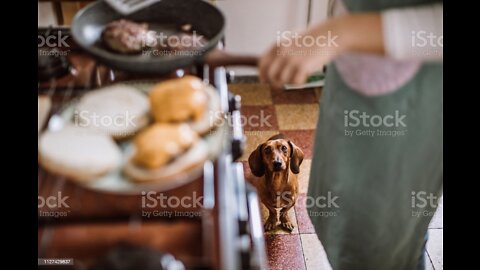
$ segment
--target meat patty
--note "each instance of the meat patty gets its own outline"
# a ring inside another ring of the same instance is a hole
[[[132,53],[138,53],[142,50],[145,45],[148,32],[148,23],[138,23],[123,19],[112,21],[112,22],[108,24],[102,34],[103,40],[108,47],[114,51],[127,54]]]

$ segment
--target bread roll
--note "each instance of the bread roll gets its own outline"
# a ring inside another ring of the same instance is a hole
[[[156,122],[167,123],[193,121],[197,121],[201,120],[206,112],[208,102],[208,98],[205,89],[205,85],[199,78],[189,75],[181,78],[165,81],[154,86],[150,93],[150,100],[151,112]]]
[[[138,90],[130,86],[122,84],[117,84],[87,93],[81,99],[76,108],[76,112],[75,121],[77,125],[84,127],[88,127],[97,129],[117,139],[128,137],[133,135],[139,130],[147,125],[149,121],[149,104],[147,96],[142,93]]]
[[[143,131],[134,139],[135,153],[132,160],[136,165],[144,167],[148,169],[156,169],[169,162],[173,158],[181,154],[198,140],[198,136],[187,124],[168,124],[156,123]]]
[[[84,128],[72,125],[68,125],[59,131],[46,131],[40,138],[38,144],[39,162],[48,170],[54,173],[66,176],[74,180],[81,181],[87,181],[92,180],[109,172],[120,166],[122,157],[121,151],[112,139],[112,138],[105,134],[88,128]]]
[[[198,177],[202,171],[202,166],[208,158],[209,148],[208,144],[202,140],[199,140],[198,142],[191,146],[188,150],[161,167],[154,169],[148,169],[142,166],[136,165],[131,159],[127,161],[124,167],[124,172],[129,178],[131,180],[138,183],[154,183],[170,181],[172,186],[181,184],[183,177]]]

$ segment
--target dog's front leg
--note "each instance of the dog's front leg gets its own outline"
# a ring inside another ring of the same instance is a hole
[[[291,232],[293,231],[294,227],[294,226],[290,220],[289,216],[288,215],[288,211],[295,205],[293,204],[292,204],[287,207],[280,210],[280,222],[281,227]]]
[[[278,221],[277,214],[277,212],[275,208],[266,204],[264,204],[267,208],[269,211],[269,215],[265,223],[264,228],[264,229],[266,232],[274,229],[275,228]]]

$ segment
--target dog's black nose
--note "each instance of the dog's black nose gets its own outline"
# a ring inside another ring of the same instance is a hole
[[[275,160],[277,161],[273,161],[273,165],[274,169],[281,169],[282,165],[282,162],[280,161]]]

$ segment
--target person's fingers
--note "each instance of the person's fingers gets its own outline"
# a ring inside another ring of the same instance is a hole
[[[292,72],[292,76],[290,79],[291,83],[294,84],[301,84],[306,83],[308,76],[308,74],[306,70],[302,65],[298,65],[295,69],[293,73]]]
[[[269,55],[265,55],[261,57],[261,58],[258,65],[259,75],[260,81],[263,83],[267,81],[267,76],[268,68],[272,60],[272,59]]]
[[[287,60],[283,57],[276,57],[271,64],[268,69],[267,80],[270,84],[274,86],[278,86],[278,80],[280,76],[280,73],[282,70],[286,61]]]
[[[263,55],[260,60],[258,65],[260,81],[263,82],[267,82],[268,78],[268,71],[270,66],[272,62],[275,58],[276,51],[276,47],[272,47],[265,53]]]
[[[283,85],[292,83],[293,77],[296,72],[301,66],[302,65],[302,61],[298,59],[290,58],[283,67],[279,77],[278,80],[279,84]]]

